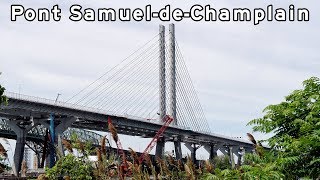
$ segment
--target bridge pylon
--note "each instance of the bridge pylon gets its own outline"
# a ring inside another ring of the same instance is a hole
[[[168,74],[169,76],[168,81],[169,89],[168,96],[169,94],[168,101],[169,104],[168,109],[168,114],[174,119],[173,124],[178,126],[177,119],[177,113],[176,106],[177,108],[176,101],[177,103],[176,96],[176,57],[175,32],[175,28],[174,24],[169,24],[169,39],[168,66],[167,64],[169,70]],[[165,39],[165,26],[161,25],[159,27],[159,49],[160,53],[159,58],[159,109],[159,117],[160,121],[163,120],[166,115],[166,107],[167,109],[166,100],[166,72]],[[162,157],[164,153],[165,142],[165,138],[162,139],[164,140],[157,143],[156,152],[156,156]],[[175,140],[174,142],[176,158],[181,160],[182,156],[181,149],[181,144],[180,140]]]
[[[165,48],[165,26],[161,25],[159,27],[159,75],[159,121],[163,122],[164,119],[166,115],[166,67]],[[165,142],[165,138],[161,137],[157,143],[156,147],[156,151],[155,155],[161,158],[164,154]]]
[[[176,49],[175,30],[175,26],[173,23],[169,25],[169,61],[168,59],[169,65],[169,111],[169,115],[171,115],[174,119],[173,123],[174,125],[178,125],[177,112],[176,86]],[[175,141],[174,142],[176,159],[181,159],[182,157],[181,146],[181,142],[179,138]]]
[[[175,125],[179,124],[177,122],[176,103],[176,66],[175,39],[175,28],[174,24],[170,24],[169,27],[169,61],[168,59],[169,65],[168,63],[169,71],[169,115],[174,119],[173,124]]]

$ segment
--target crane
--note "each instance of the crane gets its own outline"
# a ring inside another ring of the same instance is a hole
[[[143,161],[146,155],[150,153],[150,152],[154,147],[161,136],[174,119],[168,115],[167,114],[164,118],[164,123],[150,142],[139,158],[139,163],[140,165]],[[126,156],[123,150],[122,144],[116,134],[115,129],[113,131],[112,128],[114,128],[110,116],[108,116],[108,124],[109,130],[110,132],[115,134],[115,136],[113,137],[116,143],[118,150],[120,153],[122,157],[123,165],[122,165],[125,171],[128,171],[128,164],[126,160]],[[127,173],[130,174],[130,172]]]
[[[140,165],[143,161],[147,153],[148,155],[152,149],[153,149],[160,137],[165,131],[170,124],[174,119],[168,115],[167,114],[164,118],[164,123],[160,129],[158,131],[146,148],[144,151],[141,155],[139,159],[139,161]]]

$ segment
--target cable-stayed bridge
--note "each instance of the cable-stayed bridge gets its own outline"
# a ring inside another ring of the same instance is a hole
[[[242,140],[215,134],[211,132],[206,118],[186,67],[183,56],[176,39],[174,25],[170,24],[169,33],[165,34],[165,26],[160,26],[159,33],[152,38],[113,68],[109,69],[98,78],[65,101],[53,100],[7,92],[9,100],[8,105],[1,107],[0,115],[15,133],[17,137],[16,147],[14,157],[14,170],[17,176],[19,174],[27,133],[40,124],[53,132],[53,141],[69,127],[99,131],[108,131],[107,118],[110,117],[119,134],[149,138],[153,137],[162,126],[164,115],[170,115],[175,120],[166,130],[161,139],[157,141],[156,156],[162,156],[164,152],[165,141],[174,141],[176,159],[182,159],[181,142],[191,151],[191,156],[195,160],[197,149],[202,145],[209,153],[211,158],[216,155],[217,149],[224,153],[238,155],[242,148],[251,151],[253,146],[250,142]],[[49,161],[54,163],[54,158]]]

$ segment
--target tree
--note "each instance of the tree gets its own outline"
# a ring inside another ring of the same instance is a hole
[[[270,133],[274,135],[266,141],[273,150],[278,150],[279,158],[277,161],[278,165],[282,168],[282,171],[288,179],[294,179],[303,177],[312,178],[320,178],[320,78],[313,77],[303,82],[303,89],[293,91],[290,95],[286,96],[284,101],[278,104],[267,106],[264,110],[265,115],[261,118],[251,120],[247,125],[254,125],[253,130],[264,133]]]
[[[5,88],[0,85],[0,105],[5,104],[7,104],[7,98],[4,94]]]
[[[46,173],[47,177],[51,180],[58,179],[58,177],[69,176],[71,180],[72,179],[79,179],[88,180],[92,179],[91,174],[92,170],[92,166],[86,157],[77,157],[72,154],[69,154],[59,159],[54,167],[50,169],[46,169]]]
[[[277,162],[277,155],[276,155],[271,151],[267,151],[262,154],[264,155],[260,155],[257,153],[247,153],[244,158],[244,160],[245,160],[243,164],[240,168],[240,170],[243,174],[242,175],[243,179],[266,179],[270,180],[274,179],[275,180],[282,179],[284,175],[279,169]]]

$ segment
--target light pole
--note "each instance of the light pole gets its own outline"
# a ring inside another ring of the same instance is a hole
[[[61,94],[59,93],[58,93],[56,98],[55,101],[55,105],[57,103],[58,99]]]

